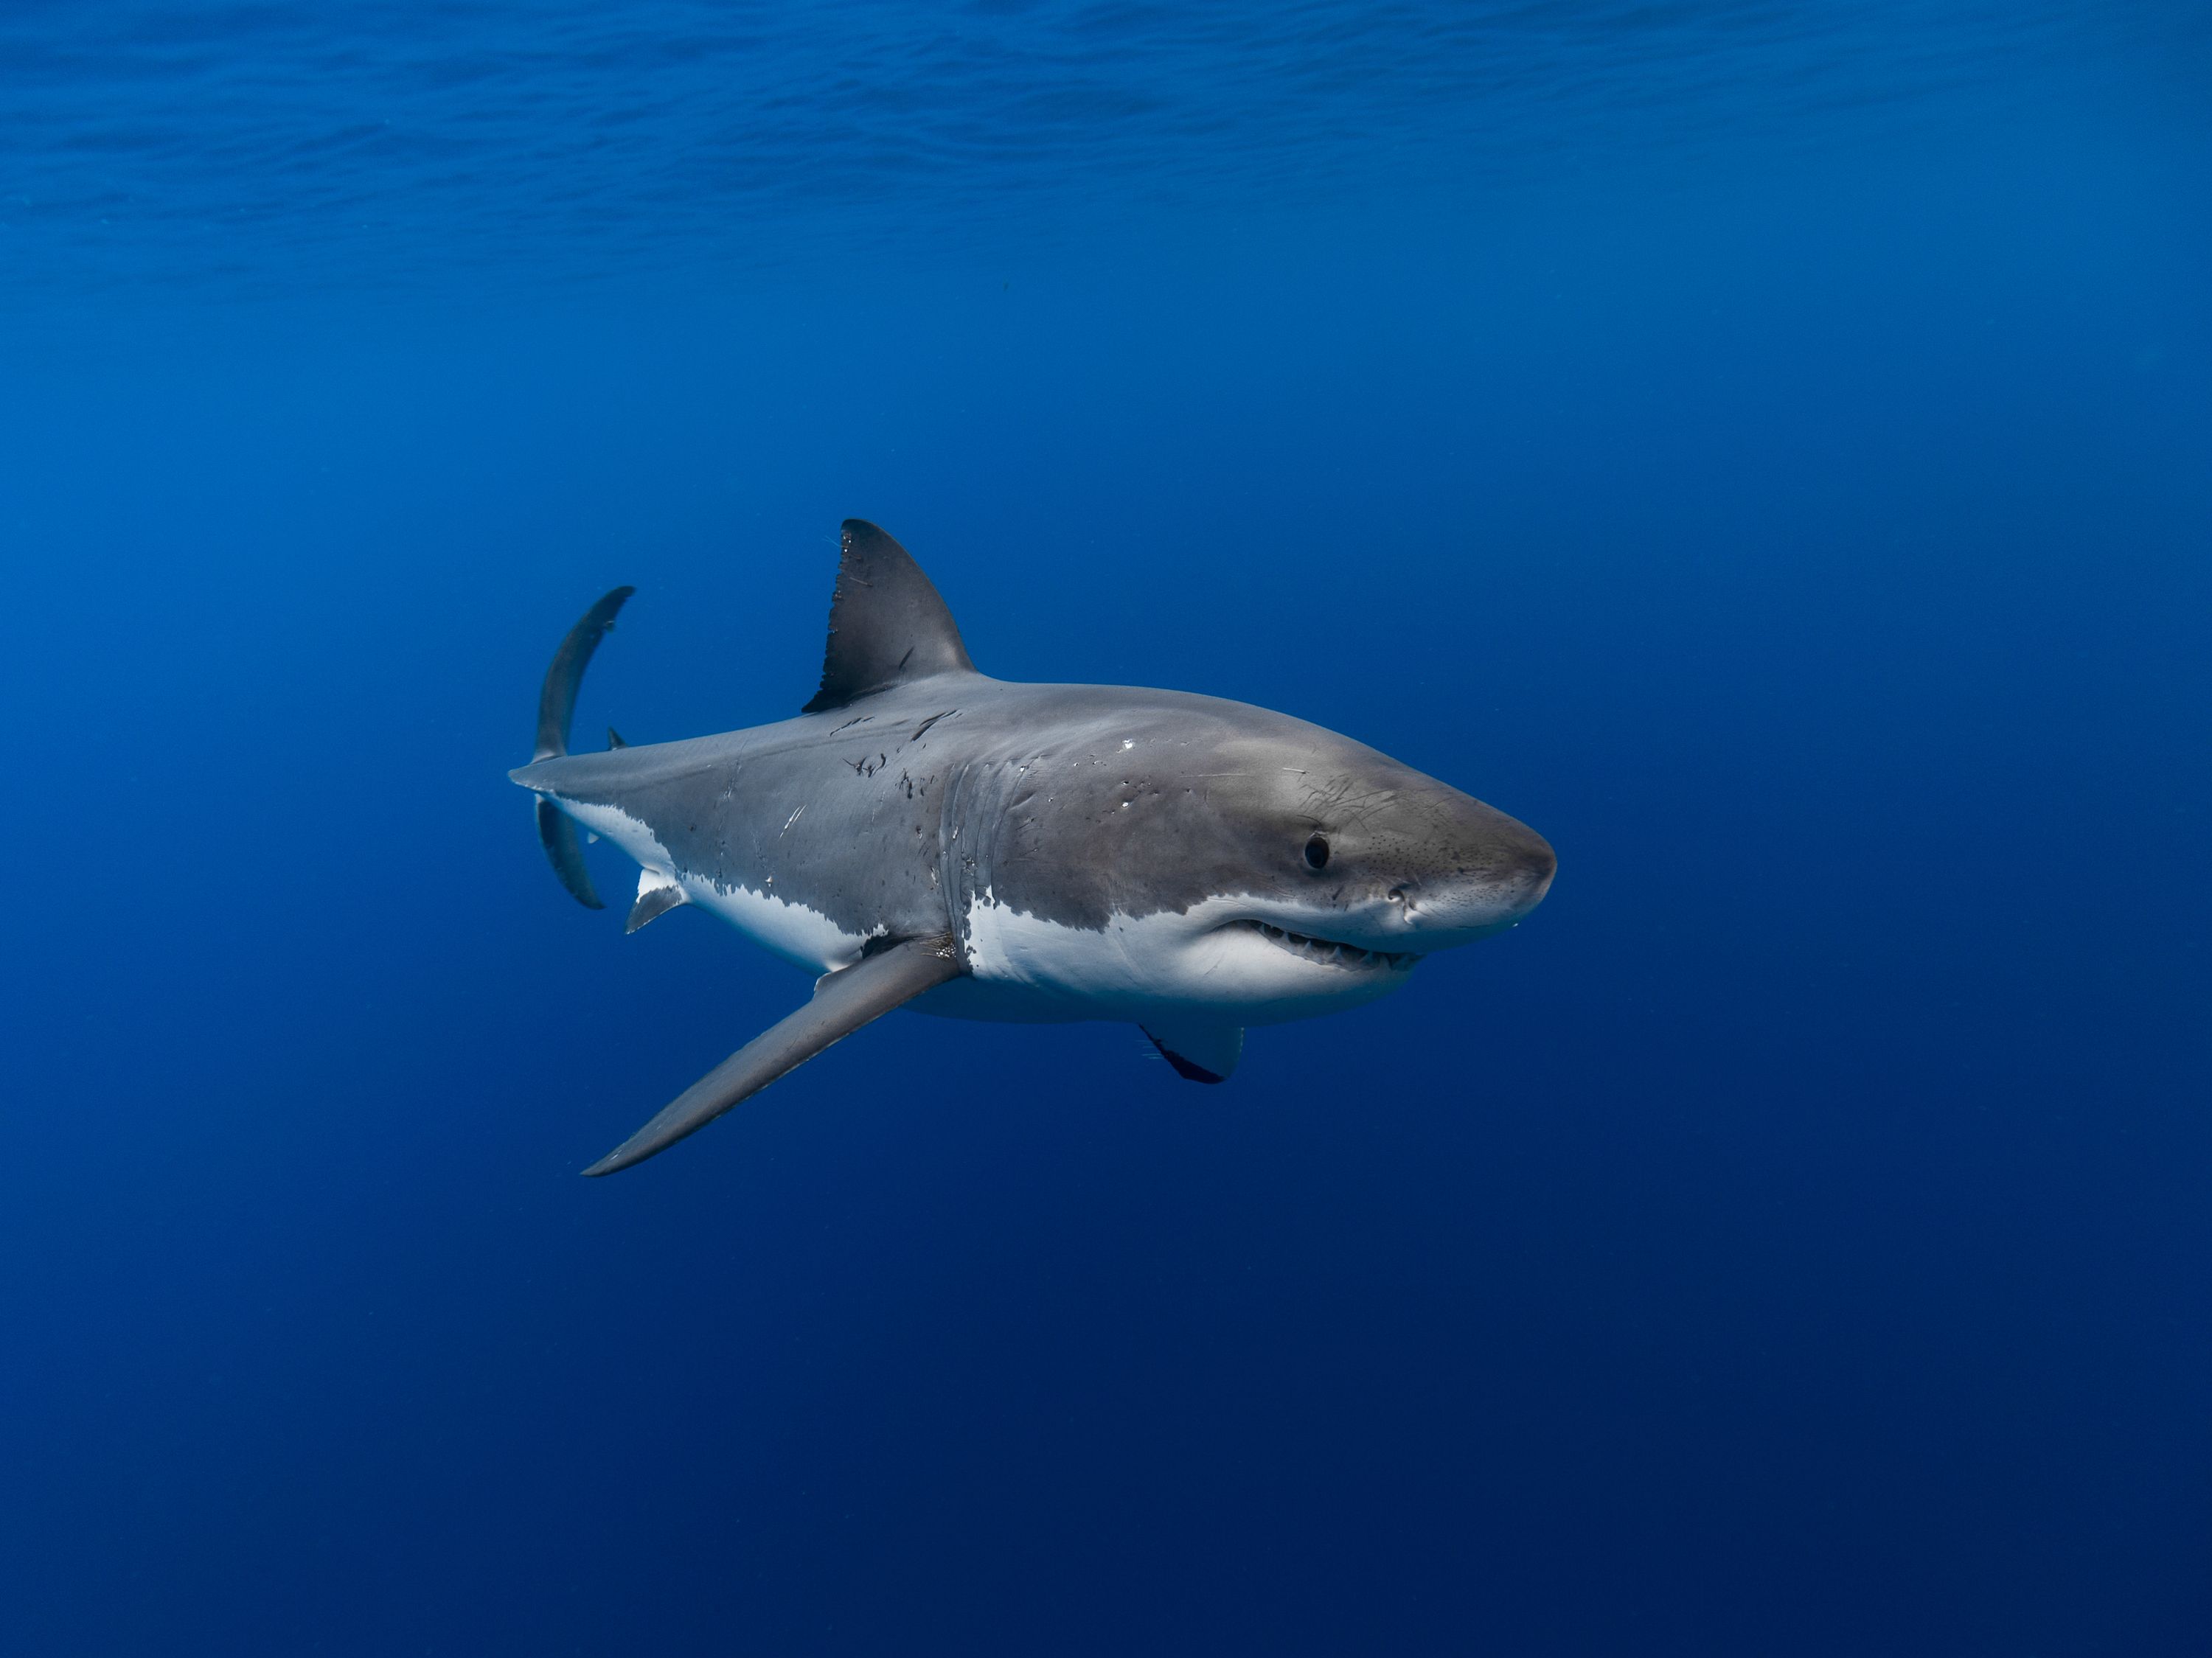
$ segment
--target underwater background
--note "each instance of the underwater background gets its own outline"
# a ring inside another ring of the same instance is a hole
[[[0,1650],[9,1654],[777,1654],[2198,1655],[2212,1649],[2212,22],[2199,3],[1221,5],[17,4],[0,12],[0,553],[6,576],[6,1151],[0,1181]],[[700,914],[630,937],[561,893],[505,769],[528,758],[538,680],[565,628],[607,586],[640,587],[586,685],[578,731],[657,741],[787,717],[814,689],[842,518],[880,521],[935,577],[987,673],[1176,686],[1277,707],[1367,741],[1528,821],[1559,849],[1553,893],[1516,932],[1429,963],[1389,1002],[1255,1035],[1228,1087],[1183,1084],[1129,1028],[884,1020],[645,1169],[600,1182],[576,1172],[805,993],[805,980]]]

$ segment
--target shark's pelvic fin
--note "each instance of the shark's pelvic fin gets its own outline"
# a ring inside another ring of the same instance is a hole
[[[658,870],[646,869],[641,871],[636,898],[626,926],[626,933],[634,933],[659,916],[689,902],[687,896],[672,877]]]
[[[1141,1027],[1148,1039],[1180,1076],[1202,1084],[1220,1084],[1233,1073],[1241,1056],[1245,1034],[1242,1027],[1216,1024],[1152,1022]]]
[[[932,583],[899,543],[866,520],[848,519],[842,524],[840,568],[833,600],[821,687],[802,712],[815,713],[843,706],[860,697],[903,682],[952,671],[975,671],[951,612]]]
[[[906,940],[821,979],[811,1000],[749,1043],[691,1086],[615,1151],[582,1172],[593,1177],[617,1172],[653,1156],[872,1020],[961,973],[951,938],[939,937]]]
[[[615,728],[611,726],[608,728],[608,741],[610,750],[617,750],[629,746],[626,741]]]

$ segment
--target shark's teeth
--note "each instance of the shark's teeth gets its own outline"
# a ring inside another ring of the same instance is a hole
[[[1376,969],[1407,970],[1418,960],[1417,953],[1371,950],[1340,942],[1304,935],[1258,920],[1246,923],[1276,944],[1318,964],[1340,966],[1356,970]]]

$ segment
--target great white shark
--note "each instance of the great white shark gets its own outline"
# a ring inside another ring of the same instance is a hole
[[[711,911],[769,950],[818,976],[811,999],[694,1084],[586,1174],[611,1174],[653,1156],[869,1022],[897,1007],[977,1020],[1126,1022],[1138,1025],[1182,1078],[1218,1084],[1236,1069],[1246,1029],[1347,1010],[1397,990],[1425,956],[1510,928],[1542,900],[1556,869],[1548,842],[1516,819],[1354,740],[1288,715],[1227,700],[1154,689],[1000,682],[975,671],[945,600],[902,546],[872,523],[845,522],[821,685],[798,718],[714,736],[571,754],[568,731],[584,669],[633,589],[617,587],[586,611],[558,649],[542,688],[534,759],[508,775],[535,795],[539,839],[563,885],[586,907],[602,908],[584,862],[577,826],[616,844],[641,866],[629,932],[684,904]]]

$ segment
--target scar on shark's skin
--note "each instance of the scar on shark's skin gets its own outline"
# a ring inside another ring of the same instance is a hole
[[[884,1013],[902,1005],[951,1017],[1025,1021],[1115,1020],[1136,1024],[1179,1077],[1216,1084],[1237,1068],[1249,1028],[1349,1009],[1394,991],[1428,955],[1511,928],[1542,900],[1556,869],[1552,848],[1533,829],[1457,790],[1327,729],[1244,703],[1153,689],[999,682],[976,671],[944,599],[903,548],[871,523],[846,521],[820,686],[799,717],[711,737],[570,753],[569,730],[584,670],[633,590],[617,587],[587,611],[561,644],[543,683],[533,760],[509,774],[534,794],[538,838],[560,881],[582,904],[602,908],[584,855],[584,834],[613,841],[640,866],[631,932],[678,908],[706,909],[817,978],[812,997],[702,1078],[586,1173],[603,1175],[644,1161]],[[856,756],[839,752],[841,735],[872,721],[897,742]]]

